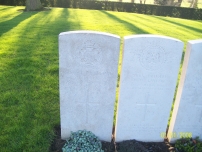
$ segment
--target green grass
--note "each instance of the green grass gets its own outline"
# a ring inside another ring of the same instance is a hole
[[[34,12],[23,12],[19,10],[25,7],[18,7],[0,6],[0,94],[0,126],[1,130],[0,135],[0,149],[4,152],[21,151],[48,152],[51,142],[54,137],[54,126],[59,125],[60,121],[59,105],[58,60],[58,34],[61,32],[75,30],[93,30],[111,33],[122,37],[133,34],[141,34],[146,33],[163,35],[177,38],[186,43],[189,40],[198,39],[202,37],[202,21],[196,21],[174,18],[153,16],[138,14],[105,11],[87,10],[54,8],[50,11]],[[120,74],[120,65],[119,72]]]

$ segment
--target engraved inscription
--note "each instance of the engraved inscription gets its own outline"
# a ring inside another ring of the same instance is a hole
[[[138,82],[138,85],[136,87],[140,89],[153,88],[162,90],[160,89],[166,89],[170,87],[168,84],[168,80],[169,80],[167,75],[161,75],[155,74],[157,75],[150,75],[149,77],[146,75],[140,74],[136,74],[133,76],[133,80],[136,82]]]

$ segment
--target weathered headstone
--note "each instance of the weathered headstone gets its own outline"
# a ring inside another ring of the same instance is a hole
[[[173,142],[180,138],[185,137],[194,137],[194,138],[198,136],[202,139],[202,39],[200,40],[196,40],[188,41],[188,43],[186,51],[183,65],[182,72],[178,88],[176,99],[172,116],[168,132],[168,139],[172,142]]]
[[[166,131],[169,116],[174,95],[177,79],[182,53],[183,47],[183,43],[179,40],[163,36],[149,35],[139,35],[135,36],[128,36],[124,38],[124,52],[123,56],[122,69],[120,83],[120,88],[118,106],[117,122],[115,139],[118,143],[120,141],[134,139],[144,141],[163,141],[161,134]]]
[[[74,32],[64,32],[59,35],[59,67],[60,101],[61,129],[61,135],[63,140],[70,136],[71,131],[83,130],[85,129],[92,132],[102,140],[111,141],[112,128],[113,124],[114,105],[115,99],[115,93],[117,80],[118,60],[119,56],[120,38],[114,35],[99,32],[87,31],[76,31]]]

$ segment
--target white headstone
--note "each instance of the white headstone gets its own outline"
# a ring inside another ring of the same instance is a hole
[[[182,53],[183,48],[183,44],[181,41],[169,37],[152,35],[138,35],[136,36],[128,36],[124,38],[124,52],[123,56],[122,69],[120,83],[120,88],[118,106],[117,122],[115,139],[118,143],[120,141],[134,139],[142,141],[163,141],[163,138],[161,137],[161,133],[166,131],[169,116],[174,95],[177,79]]]
[[[173,142],[180,138],[185,137],[192,137],[194,138],[198,136],[202,139],[202,39],[200,40],[196,40],[188,41],[187,49],[185,55],[182,71],[181,77],[180,80],[173,112],[168,133],[168,139],[172,142]]]
[[[117,79],[118,63],[120,43],[120,37],[113,35],[99,32],[87,31],[77,31],[73,32],[64,32],[59,35],[59,73],[60,95],[60,104],[61,126],[61,135],[63,140],[69,137],[71,131],[85,130],[92,131],[100,140],[111,141],[113,121],[115,94]]]

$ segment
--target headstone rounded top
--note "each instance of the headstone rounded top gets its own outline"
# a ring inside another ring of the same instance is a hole
[[[192,40],[188,41],[188,43],[193,44],[199,44],[197,43],[201,44],[202,43],[202,39],[197,39],[199,40]]]
[[[116,35],[103,32],[96,31],[86,30],[82,30],[78,31],[69,31],[60,33],[59,36],[61,36],[71,34],[86,34],[87,35],[92,34],[103,35],[112,37],[116,38],[120,38],[120,37]]]
[[[125,40],[133,38],[155,38],[168,39],[179,42],[183,42],[178,39],[167,36],[158,35],[152,34],[139,34],[137,35],[133,35],[125,36],[124,38]]]

